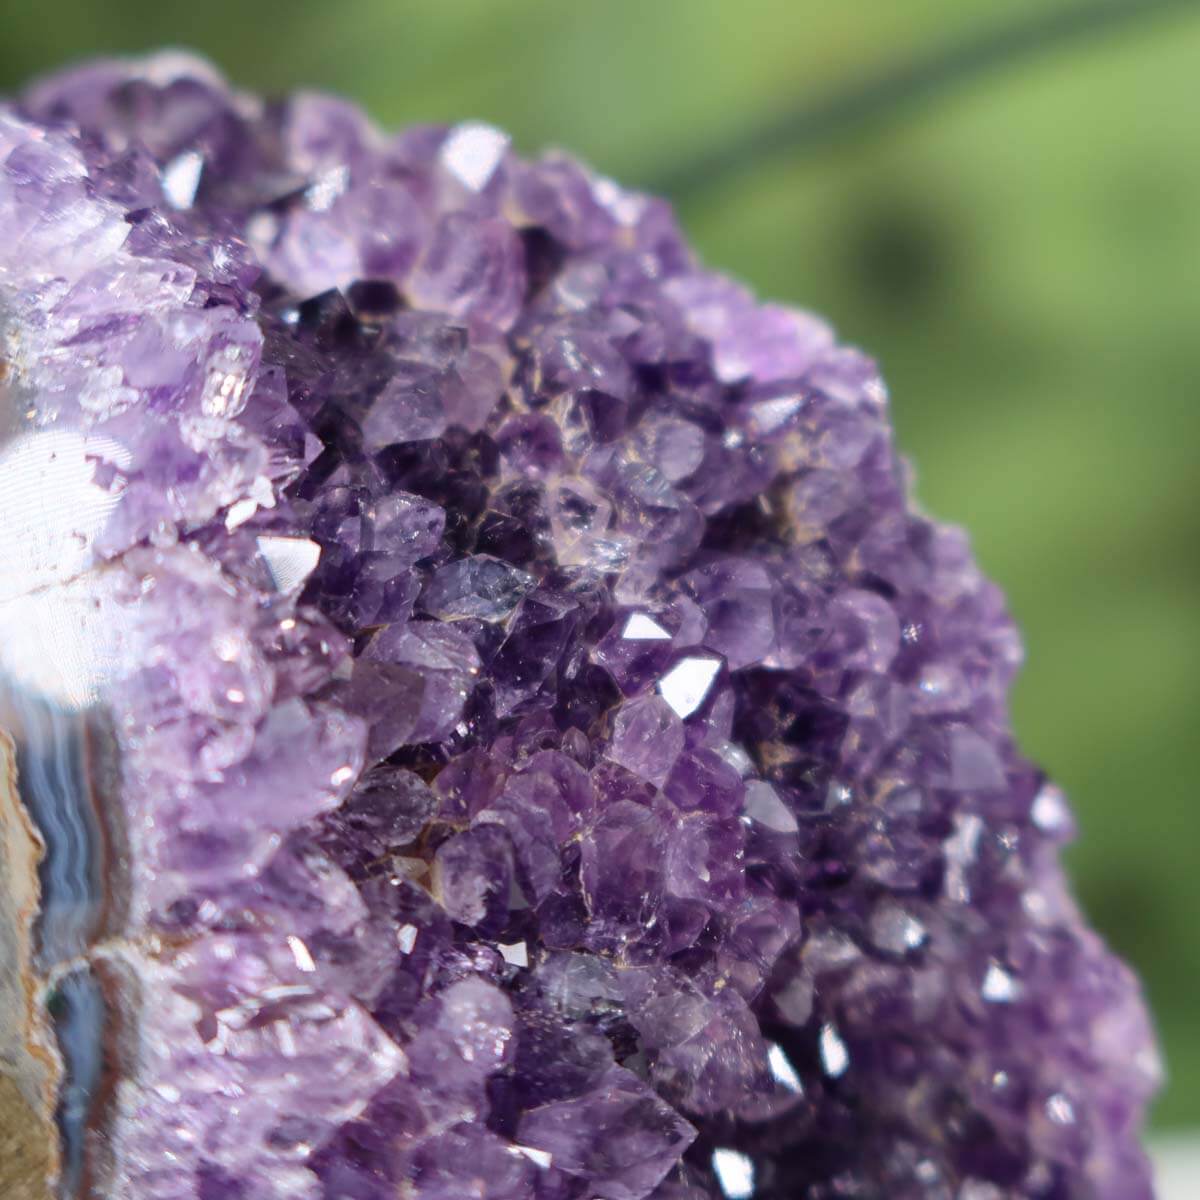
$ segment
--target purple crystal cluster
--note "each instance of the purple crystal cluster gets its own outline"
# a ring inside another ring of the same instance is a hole
[[[304,93],[273,104],[231,90],[202,62],[165,55],[80,68],[38,84],[0,115],[0,314],[7,393],[21,398],[0,472],[19,459],[85,498],[54,518],[69,535],[19,552],[29,586],[0,605],[0,627],[53,624],[62,661],[0,664],[11,679],[37,678],[48,704],[106,713],[119,754],[120,923],[87,951],[112,987],[113,1069],[92,1133],[96,1194],[132,1200],[835,1200],[1144,1200],[1153,1194],[1136,1133],[1158,1071],[1137,984],[1080,919],[1057,861],[1072,824],[1060,792],[1014,748],[1004,700],[1021,651],[998,591],[976,569],[962,534],[912,510],[876,367],[810,315],[768,305],[696,263],[664,203],[625,191],[561,155],[523,161],[494,128],[475,124],[383,134],[349,103]]]

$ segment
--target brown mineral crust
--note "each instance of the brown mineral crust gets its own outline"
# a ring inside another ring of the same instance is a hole
[[[120,768],[116,735],[106,714],[98,710],[87,714],[83,729],[82,750],[84,760],[83,781],[89,790],[89,805],[96,815],[100,841],[96,851],[100,858],[100,876],[103,881],[94,943],[125,937],[128,927],[129,882],[129,850],[120,797]]]
[[[11,739],[0,729],[0,1194],[7,1200],[47,1200],[52,1194],[51,1182],[58,1170],[58,1136],[53,1114],[61,1066],[37,996],[41,983],[32,968],[31,927],[40,902],[37,869],[43,853],[42,841],[32,825],[17,790],[15,755]]]

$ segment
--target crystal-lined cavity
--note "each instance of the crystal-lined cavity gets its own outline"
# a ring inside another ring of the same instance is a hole
[[[347,102],[305,92],[274,103],[231,91],[206,64],[171,53],[135,63],[98,62],[40,82],[0,112],[0,722],[16,741],[16,799],[0,810],[14,863],[0,926],[21,987],[2,990],[3,1085],[23,1090],[26,1194],[153,1200],[743,1200],[850,1197],[1150,1200],[1137,1129],[1158,1070],[1136,982],[1079,918],[1057,860],[1072,825],[1064,798],[1014,746],[1005,702],[1021,648],[997,590],[979,574],[962,535],[912,510],[876,367],[812,315],[766,304],[697,263],[662,202],[624,191],[560,154],[523,161],[502,133],[481,123],[383,133]]]

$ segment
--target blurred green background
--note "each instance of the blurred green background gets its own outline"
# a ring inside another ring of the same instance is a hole
[[[767,294],[817,309],[883,362],[905,451],[918,463],[921,500],[935,514],[967,525],[986,569],[1005,586],[1027,639],[1028,659],[1014,702],[1023,745],[1066,785],[1085,830],[1069,859],[1086,907],[1110,940],[1145,976],[1165,1045],[1171,1082],[1155,1114],[1160,1127],[1200,1125],[1200,1017],[1194,1011],[1200,971],[1200,803],[1191,791],[1200,763],[1200,470],[1200,4],[1144,5],[1145,15],[1020,56],[911,106],[877,105],[874,119],[795,137],[716,170],[694,171],[713,152],[747,147],[764,124],[925,57],[948,55],[987,31],[1053,18],[1062,0],[432,0],[414,5],[397,0],[211,0],[180,5],[153,0],[61,0],[5,13],[0,83],[7,91],[31,75],[78,56],[177,43],[209,54],[237,83],[272,92],[305,84],[353,95],[387,123],[477,116],[507,127],[524,150],[562,144],[626,183],[669,187],[703,256]]]

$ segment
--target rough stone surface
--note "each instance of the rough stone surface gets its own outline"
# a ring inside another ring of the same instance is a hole
[[[53,1120],[58,1067],[45,1014],[36,1002],[31,930],[38,905],[37,867],[42,849],[17,794],[12,741],[0,732],[0,878],[5,882],[0,892],[0,1193],[15,1200],[49,1200],[48,1180],[57,1168],[58,1142]]]
[[[998,591],[975,567],[962,534],[913,510],[876,367],[811,315],[767,305],[696,263],[665,204],[621,189],[561,155],[526,162],[483,124],[383,133],[347,102],[303,93],[274,104],[231,91],[203,62],[169,55],[80,67],[35,85],[0,114],[0,306],[8,387],[25,400],[0,454],[78,497],[65,516],[38,515],[45,551],[4,549],[27,585],[0,597],[0,666],[9,682],[61,708],[106,710],[119,747],[127,856],[121,937],[104,951],[126,986],[120,1080],[106,1101],[107,1195],[131,1200],[596,1200],[835,1200],[1146,1200],[1152,1193],[1137,1131],[1158,1070],[1137,984],[1080,919],[1058,863],[1072,824],[1061,795],[1014,746],[1005,701],[1021,648]],[[32,664],[12,633],[68,630]]]

